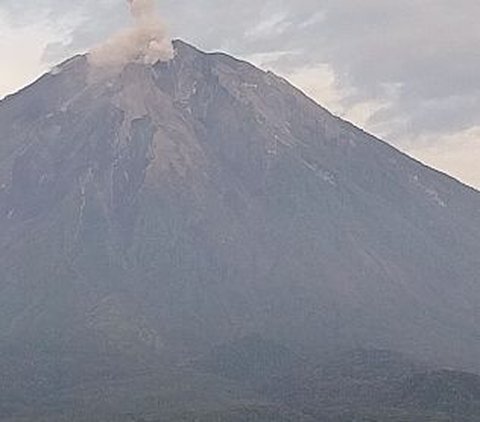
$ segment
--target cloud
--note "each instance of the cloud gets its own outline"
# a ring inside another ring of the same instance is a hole
[[[387,2],[379,0],[369,0],[357,3],[347,0],[337,0],[328,10],[322,45],[322,51],[343,85],[355,89],[358,95],[351,102],[383,97],[392,104],[372,119],[376,124],[380,120],[400,119],[404,121],[403,129],[384,134],[400,139],[427,133],[463,130],[480,123],[480,81],[477,76],[480,71],[480,57],[477,47],[480,43],[480,32],[477,28],[476,17],[480,15],[480,3],[473,0],[453,2],[446,0],[407,0],[400,2]],[[393,95],[385,88],[391,86],[399,87]],[[343,26],[346,30],[338,30]]]
[[[115,34],[106,41],[91,50],[88,56],[91,64],[97,67],[119,68],[130,62],[141,62],[147,64],[153,64],[159,61],[167,61],[173,57],[173,49],[171,41],[167,34],[166,27],[156,10],[155,4],[153,0],[128,0],[130,11],[134,21],[133,26],[127,28]]]
[[[43,24],[43,17],[39,15],[37,21],[27,26],[15,27],[11,27],[8,15],[0,9],[0,26],[2,29],[2,35],[0,38],[0,51],[2,64],[0,67],[0,99],[6,95],[15,92],[20,88],[32,82],[37,78],[39,74],[48,70],[48,66],[42,63],[41,59],[45,45],[59,34],[52,29]]]
[[[417,139],[417,143],[412,143],[406,148],[406,152],[416,157],[422,161],[443,171],[474,187],[480,188],[480,173],[478,170],[478,159],[480,156],[480,125],[462,132],[458,132],[453,135],[442,136],[434,142],[430,139]]]

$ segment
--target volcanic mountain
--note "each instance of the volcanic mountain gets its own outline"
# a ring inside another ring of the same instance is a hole
[[[228,363],[248,356],[278,357],[280,367],[286,359],[296,368],[353,350],[388,351],[409,361],[480,373],[480,193],[424,165],[330,113],[280,77],[221,53],[206,54],[181,41],[174,41],[175,59],[151,65],[131,63],[118,73],[96,75],[85,56],[75,56],[27,88],[0,102],[0,361],[0,415],[1,421],[130,420],[140,409],[172,409],[180,396],[193,407],[213,403],[251,403],[257,401],[257,389],[209,363],[205,356],[227,356]],[[254,419],[206,417],[210,421],[316,420],[302,407],[302,415],[290,411]],[[151,413],[143,417],[149,421],[161,416]],[[247,349],[240,357],[228,351]]]

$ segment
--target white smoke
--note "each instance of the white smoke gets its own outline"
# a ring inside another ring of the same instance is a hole
[[[172,44],[167,32],[165,25],[156,10],[154,0],[127,0],[130,7],[130,11],[134,21],[133,25],[112,36],[110,39],[93,49],[88,55],[89,61],[93,66],[113,68],[121,68],[127,64],[133,62],[137,62],[147,64],[154,64],[159,61],[169,61],[173,56],[173,49]]]

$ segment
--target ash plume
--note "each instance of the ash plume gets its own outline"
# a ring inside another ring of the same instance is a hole
[[[133,25],[119,32],[103,43],[92,50],[88,55],[89,61],[93,66],[116,69],[122,67],[131,62],[136,62],[148,64],[153,64],[159,61],[169,61],[173,56],[173,48],[164,23],[157,11],[153,0],[127,0],[129,4],[131,14],[133,18]]]

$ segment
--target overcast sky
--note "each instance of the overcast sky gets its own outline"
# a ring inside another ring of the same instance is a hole
[[[332,111],[383,138],[416,157],[461,179],[469,184],[480,187],[480,0],[233,0],[159,0],[158,5],[170,28],[172,37],[186,40],[205,50],[222,50],[274,71],[286,77]],[[129,18],[125,0],[0,0],[0,98],[30,82],[55,63],[75,53],[85,51],[127,23]]]

